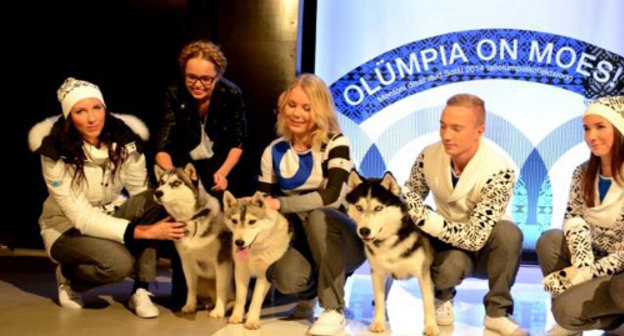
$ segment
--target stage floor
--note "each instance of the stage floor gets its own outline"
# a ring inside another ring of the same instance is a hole
[[[188,315],[173,312],[167,308],[170,288],[170,274],[166,267],[160,267],[157,283],[151,287],[161,312],[160,318],[148,320],[137,318],[125,306],[132,283],[130,279],[118,284],[102,286],[82,295],[88,308],[76,311],[60,308],[54,301],[56,292],[53,272],[54,266],[45,258],[21,257],[0,257],[0,335],[60,335],[64,336],[83,335],[174,335],[178,336],[191,335],[237,336],[242,335],[292,336],[304,335],[312,322],[305,320],[293,320],[288,317],[294,307],[294,303],[266,305],[263,311],[262,328],[257,331],[248,331],[240,325],[228,325],[225,319],[215,320],[209,319],[206,311]],[[349,321],[345,335],[422,335],[422,303],[417,280],[395,281],[388,298],[387,307],[390,330],[384,334],[372,334],[367,329],[373,314],[371,282],[366,264],[348,280],[346,289],[347,314]],[[512,291],[515,302],[514,318],[533,335],[541,334],[555,323],[549,310],[551,301],[539,284],[541,273],[536,266],[525,265],[521,267],[516,283]],[[472,278],[466,280],[459,288],[454,304],[456,319],[454,326],[442,328],[442,335],[472,336],[477,335],[498,335],[483,328],[484,309],[481,301],[487,290],[487,281]],[[585,336],[604,335],[601,331],[584,332]],[[321,313],[317,306],[315,314]],[[283,298],[275,301],[284,302]]]

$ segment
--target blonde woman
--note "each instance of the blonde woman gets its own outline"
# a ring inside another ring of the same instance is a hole
[[[591,152],[589,160],[577,167],[574,172],[562,230],[555,229],[545,232],[538,241],[536,248],[544,278],[543,283],[553,296],[552,312],[558,324],[546,334],[554,336],[580,335],[583,330],[598,329],[610,330],[616,328],[624,322],[624,140],[624,96],[599,98],[589,105],[583,116],[583,125],[585,132],[585,140]]]
[[[309,298],[317,292],[323,312],[310,329],[311,335],[334,335],[342,331],[345,325],[344,308],[344,286],[346,276],[354,272],[365,260],[362,244],[356,234],[355,225],[344,212],[344,199],[348,175],[352,166],[348,140],[340,131],[335,112],[332,96],[324,82],[317,75],[303,74],[296,78],[279,100],[277,131],[281,137],[274,141],[265,149],[261,161],[261,174],[259,178],[259,190],[266,193],[269,206],[287,215],[294,228],[295,236],[293,246],[268,272],[268,277],[282,293],[300,293],[300,299]],[[306,303],[300,300],[300,306]]]

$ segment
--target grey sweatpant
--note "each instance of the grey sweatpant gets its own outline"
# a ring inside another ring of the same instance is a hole
[[[135,280],[143,282],[150,282],[154,280],[156,273],[156,261],[157,256],[155,242],[146,240],[137,240],[127,245],[106,239],[83,235],[76,229],[70,229],[61,235],[53,244],[50,251],[51,257],[60,263],[63,275],[70,281],[72,289],[81,292],[103,284],[113,283],[121,281],[128,276],[134,275]],[[128,219],[137,224],[153,224],[163,215],[161,207],[153,201],[153,190],[148,190],[127,200],[115,213],[115,217]],[[54,220],[70,220],[63,216],[58,217]]]
[[[624,273],[615,274],[593,279],[570,288],[552,300],[552,312],[555,319],[560,326],[570,330],[586,330],[599,329],[608,330],[615,329],[624,322]],[[571,256],[565,240],[563,230],[553,229],[543,233],[536,244],[536,250],[542,272],[544,276],[567,267],[571,265]]]
[[[303,224],[306,239],[315,264],[312,266],[300,251],[291,247],[281,259],[277,261],[269,275],[269,279],[279,291],[285,294],[300,293],[309,290],[309,284],[314,283],[313,277],[317,277],[317,289],[320,305],[326,309],[341,309],[345,308],[344,295],[345,275],[353,273],[366,259],[361,241],[356,234],[356,225],[348,216],[339,211],[329,208],[324,208],[311,211]]]
[[[518,271],[522,248],[523,234],[513,222],[501,220],[494,227],[484,247],[475,252],[459,249],[436,239],[432,239],[435,255],[431,270],[432,278],[436,292],[436,298],[444,301],[452,299],[455,294],[455,286],[459,285],[465,277],[470,276],[489,279],[489,291],[484,298],[486,314],[491,317],[500,317],[513,313],[513,300],[510,292]]]

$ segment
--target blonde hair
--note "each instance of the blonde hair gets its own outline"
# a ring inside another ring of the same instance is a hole
[[[285,105],[287,99],[288,93],[288,91],[284,91],[282,92],[281,92],[278,98],[276,107],[278,112],[282,109],[280,108]]]
[[[449,98],[446,103],[447,106],[460,106],[474,109],[477,113],[477,121],[478,125],[485,125],[485,104],[483,100],[475,95],[462,93],[464,94],[457,94]]]
[[[277,119],[276,130],[277,134],[284,137],[288,141],[292,141],[292,135],[284,119],[284,109],[287,104],[290,93],[293,88],[298,87],[302,89],[310,100],[311,110],[311,116],[316,126],[311,135],[312,145],[314,149],[320,148],[321,144],[329,141],[329,134],[335,134],[340,132],[340,128],[336,115],[334,102],[330,91],[322,79],[315,75],[311,74],[302,74],[297,76],[287,90],[280,97],[278,102],[279,106],[279,111]]]
[[[220,77],[224,74],[227,67],[227,61],[224,55],[218,46],[211,42],[207,41],[203,41],[195,41],[188,44],[181,50],[178,60],[182,75],[184,74],[188,60],[194,58],[200,58],[208,61],[214,64],[218,75]]]

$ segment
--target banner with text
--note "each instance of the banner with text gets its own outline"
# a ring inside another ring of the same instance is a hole
[[[413,14],[414,35],[429,37],[410,39],[410,28],[392,22],[408,14],[399,12],[381,18],[375,23],[378,27],[389,21],[387,30],[379,29],[381,35],[365,34],[355,24],[351,35],[343,31],[341,36],[330,35],[324,15],[336,15],[331,3],[320,2],[317,26],[316,72],[328,82],[334,98],[344,133],[351,139],[354,160],[361,173],[368,176],[379,176],[389,169],[402,181],[406,179],[414,159],[424,146],[439,140],[438,131],[440,113],[447,98],[454,94],[464,92],[476,94],[485,100],[487,112],[485,139],[517,167],[518,181],[508,213],[525,232],[525,247],[532,249],[540,232],[551,227],[560,227],[568,191],[572,170],[589,156],[584,144],[581,116],[584,108],[591,99],[604,96],[624,94],[624,42],[606,46],[594,43],[583,34],[563,35],[552,22],[552,32],[529,29],[540,25],[511,20],[509,26],[457,30],[452,26],[470,27],[470,16],[464,17],[461,26],[452,20],[443,30],[445,19],[431,27],[431,33],[418,24],[418,14]],[[340,43],[340,36],[356,38],[366,47],[348,49],[348,43]],[[336,10],[344,15],[358,15],[357,5],[350,14],[342,2]],[[392,35],[398,45],[388,49],[388,30],[403,37]],[[620,25],[603,33],[623,35],[624,25]],[[351,56],[346,53],[359,51],[364,55]],[[484,27],[483,22],[473,22],[471,26]],[[596,10],[596,16],[605,15],[603,11]],[[501,25],[499,17],[492,24]],[[349,61],[335,61],[340,56]],[[562,21],[562,25],[576,23]],[[437,30],[447,32],[434,35]],[[363,6],[367,12],[373,9]]]

